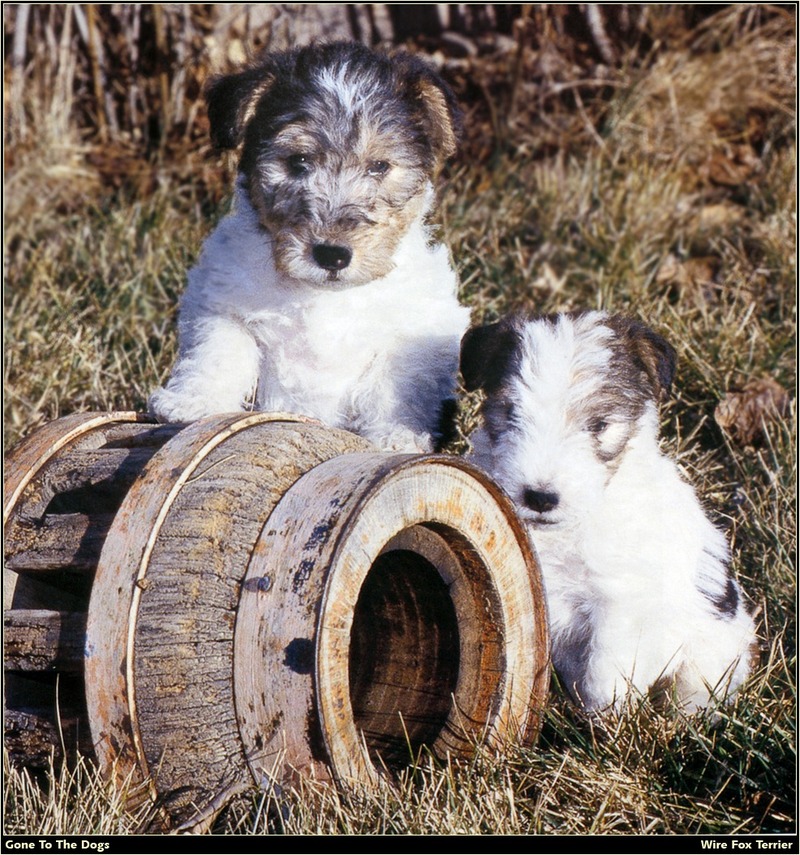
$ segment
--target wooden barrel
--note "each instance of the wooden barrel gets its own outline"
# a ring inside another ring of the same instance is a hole
[[[46,766],[51,753],[78,747],[89,754],[92,744],[86,711],[83,675],[83,653],[89,595],[100,550],[124,494],[153,455],[178,429],[173,426],[157,426],[145,417],[128,412],[77,414],[49,423],[22,441],[6,458],[4,468],[4,715],[5,743],[12,761],[32,766]]]
[[[507,498],[490,480],[455,457],[379,453],[357,436],[291,415],[245,414],[207,418],[182,429],[148,423],[135,413],[63,418],[21,444],[6,463],[6,558],[12,579],[4,618],[14,640],[6,657],[7,706],[18,756],[30,751],[18,737],[27,724],[55,745],[63,739],[66,705],[80,747],[89,746],[109,776],[143,781],[174,822],[193,821],[220,804],[225,795],[250,784],[312,776],[348,784],[402,768],[424,747],[438,756],[470,756],[478,739],[535,741],[548,683],[547,633],[539,572],[527,540]],[[30,684],[40,685],[39,708],[30,709]]]

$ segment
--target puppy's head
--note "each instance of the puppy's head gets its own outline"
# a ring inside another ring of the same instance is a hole
[[[515,501],[523,518],[534,526],[564,526],[580,522],[601,496],[627,453],[638,444],[657,444],[657,403],[667,397],[675,371],[675,351],[665,340],[638,321],[596,312],[538,317],[513,315],[497,323],[469,330],[461,343],[461,369],[467,391],[482,389],[486,397],[482,408],[483,424],[473,437],[476,459],[492,473]]]
[[[213,81],[207,93],[212,139],[221,149],[242,146],[240,165],[250,199],[273,240],[276,264],[285,275],[324,287],[344,287],[363,284],[385,275],[393,268],[392,256],[410,224],[427,210],[432,198],[432,183],[443,164],[456,150],[460,118],[453,94],[440,77],[420,60],[406,54],[390,58],[353,43],[331,43],[269,55],[257,66]]]

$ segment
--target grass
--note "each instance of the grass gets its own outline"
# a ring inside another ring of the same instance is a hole
[[[752,600],[763,642],[761,665],[732,705],[694,718],[654,711],[644,699],[601,723],[585,721],[555,690],[539,745],[492,751],[478,745],[473,762],[460,765],[420,757],[397,783],[345,793],[308,781],[277,796],[267,790],[241,796],[220,816],[214,831],[232,834],[530,833],[549,834],[720,834],[796,832],[796,409],[793,401],[782,417],[767,418],[759,441],[743,446],[716,424],[713,411],[723,397],[752,377],[770,377],[792,392],[796,386],[796,232],[793,39],[780,19],[747,30],[729,14],[691,42],[667,51],[626,75],[604,107],[598,131],[545,158],[537,156],[536,127],[517,122],[488,159],[455,165],[442,203],[443,229],[461,271],[462,295],[476,321],[493,319],[516,305],[533,304],[540,312],[591,306],[636,314],[669,338],[680,354],[675,398],[663,411],[664,441],[733,541],[735,571]],[[186,172],[157,166],[149,193],[105,185],[74,128],[48,125],[44,116],[36,137],[16,141],[6,177],[4,447],[46,421],[76,410],[142,409],[149,391],[164,378],[175,352],[175,304],[202,240],[224,210]],[[139,826],[87,764],[73,771],[52,769],[44,787],[24,772],[6,768],[5,833],[129,833]],[[464,395],[460,415],[461,436],[451,450],[462,451],[477,417],[478,398]]]
[[[133,834],[141,827],[149,808],[143,807],[132,811],[127,800],[128,790],[124,787],[116,790],[102,780],[90,762],[79,756],[72,767],[50,765],[43,775],[35,775],[28,771],[12,767],[4,755],[3,829],[5,834],[46,836],[75,834],[108,836]]]

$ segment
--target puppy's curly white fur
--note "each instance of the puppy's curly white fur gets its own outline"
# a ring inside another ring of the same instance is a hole
[[[207,240],[180,304],[178,358],[166,385],[152,394],[149,409],[163,421],[191,421],[208,414],[241,410],[253,393],[256,409],[302,413],[363,435],[384,449],[428,451],[437,443],[443,409],[454,394],[460,339],[469,322],[469,312],[456,300],[457,280],[446,247],[432,241],[426,219],[434,201],[434,182],[444,162],[456,149],[458,113],[452,94],[443,81],[421,61],[405,54],[390,59],[356,44],[334,42],[271,55],[257,66],[214,81],[208,95],[212,137],[220,148],[243,146],[233,209]]]
[[[675,463],[661,453],[658,442],[658,404],[668,393],[675,370],[675,351],[663,338],[639,322],[597,311],[541,317],[518,314],[468,332],[462,344],[461,368],[467,390],[484,389],[483,423],[472,435],[474,461],[494,476],[514,500],[541,562],[547,598],[554,665],[568,691],[589,710],[622,704],[631,687],[644,695],[670,689],[679,703],[691,711],[738,688],[747,676],[756,648],[754,625],[737,582],[730,576],[727,539],[707,518],[691,486],[682,478]]]

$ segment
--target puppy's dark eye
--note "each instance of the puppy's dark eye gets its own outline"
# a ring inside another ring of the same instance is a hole
[[[309,154],[296,153],[289,156],[286,161],[290,173],[295,176],[300,176],[309,172],[312,167],[312,160]]]
[[[388,162],[381,160],[377,160],[370,163],[367,168],[367,174],[372,177],[380,177],[384,175],[389,171],[390,165]]]
[[[603,419],[595,419],[588,423],[587,430],[594,435],[598,435],[602,433],[608,426],[608,422]]]

